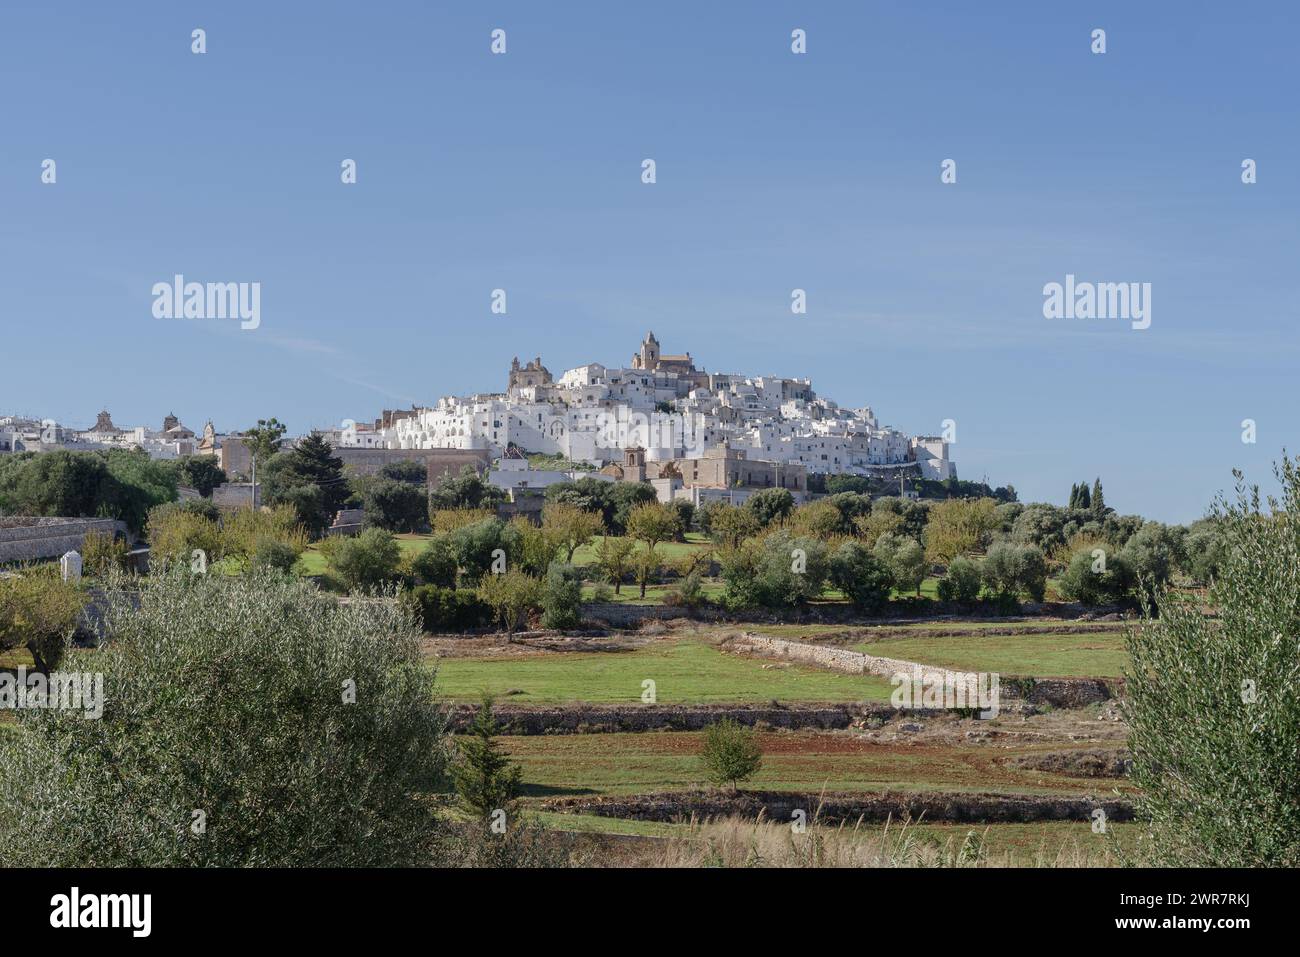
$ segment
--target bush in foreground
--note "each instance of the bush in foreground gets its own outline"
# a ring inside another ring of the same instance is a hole
[[[108,640],[100,649],[70,651],[64,669],[103,673],[103,718],[88,721],[79,710],[18,711],[18,730],[0,738],[0,860],[44,867],[395,866],[437,863],[451,834],[421,795],[444,779],[446,747],[444,721],[432,695],[432,677],[420,659],[418,627],[396,602],[368,602],[342,606],[307,584],[270,573],[193,576],[180,567],[141,583],[137,609],[119,584],[109,587]]]
[[[1277,470],[1283,497],[1262,507],[1258,489],[1246,490],[1238,475],[1237,501],[1219,503],[1219,527],[1224,543],[1222,562],[1208,598],[1219,618],[1209,619],[1197,597],[1162,592],[1159,619],[1146,618],[1128,637],[1129,670],[1124,702],[1134,760],[1132,778],[1140,789],[1139,809],[1148,822],[1158,863],[1186,866],[1247,867],[1296,867],[1300,862],[1300,763],[1296,758],[1296,737],[1300,722],[1300,677],[1297,624],[1300,620],[1300,462],[1284,459]]]

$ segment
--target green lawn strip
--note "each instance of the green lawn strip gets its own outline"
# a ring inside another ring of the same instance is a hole
[[[460,701],[476,700],[484,689],[506,704],[548,704],[578,702],[606,704],[640,704],[644,680],[654,680],[658,704],[797,702],[888,701],[892,688],[886,680],[872,676],[859,676],[726,654],[704,641],[659,641],[634,651],[585,653],[563,652],[534,656],[492,659],[472,658],[439,659],[438,687],[440,695]],[[524,692],[505,696],[508,689]]]
[[[1034,633],[946,636],[891,639],[853,644],[854,649],[866,653],[965,671],[992,672],[1039,677],[1119,677],[1127,661],[1123,631],[1075,634]]]
[[[881,745],[836,735],[807,732],[762,733],[763,767],[745,786],[756,790],[831,791],[878,793],[886,790],[1058,795],[1109,794],[1120,782],[1107,779],[1092,780],[1009,766],[1001,760],[1019,753],[1062,750],[1060,744],[993,752],[968,747]],[[565,795],[627,795],[698,788],[708,784],[699,758],[704,736],[697,732],[644,732],[616,734],[509,736],[500,739],[523,769],[526,796],[537,798]]]
[[[628,835],[655,837],[669,837],[689,832],[689,824],[682,824],[590,815],[539,811],[530,811],[528,816],[550,829],[581,833]]]

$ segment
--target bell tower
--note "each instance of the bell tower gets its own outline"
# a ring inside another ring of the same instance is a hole
[[[642,342],[638,354],[633,357],[633,368],[649,371],[653,371],[658,367],[660,358],[660,346],[651,330]]]

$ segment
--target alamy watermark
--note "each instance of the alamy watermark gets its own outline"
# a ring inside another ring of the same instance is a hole
[[[893,707],[900,710],[934,710],[979,709],[979,717],[983,719],[996,718],[1000,710],[1000,675],[996,673],[973,673],[927,672],[896,672],[891,678],[891,684],[894,688],[890,699]]]
[[[1043,316],[1049,319],[1114,319],[1130,321],[1132,329],[1143,330],[1151,325],[1151,282],[1108,282],[1102,283],[1076,282],[1074,274],[1067,274],[1064,283],[1050,282],[1043,286]]]
[[[39,672],[28,674],[25,666],[19,666],[14,673],[0,673],[0,709],[15,710],[43,709],[81,711],[84,719],[95,720],[102,717],[104,702],[103,673],[51,671],[49,675]]]
[[[252,330],[260,327],[260,282],[186,282],[182,274],[175,274],[172,283],[160,282],[153,284],[151,292],[154,298],[152,314],[157,319],[239,319],[241,329]]]
[[[676,412],[656,412],[650,415],[632,410],[622,404],[610,412],[601,412],[595,417],[599,445],[606,448],[632,448],[682,450],[683,457],[696,458],[702,456],[705,449],[705,429],[697,425],[694,416]]]

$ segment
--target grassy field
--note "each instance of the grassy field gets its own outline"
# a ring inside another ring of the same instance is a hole
[[[1048,677],[1080,676],[1097,677],[1119,677],[1127,661],[1122,630],[1076,634],[1038,633],[1028,631],[1011,635],[974,633],[957,636],[919,636],[915,638],[897,638],[854,644],[853,648],[862,652],[962,670]]]
[[[634,651],[586,653],[568,652],[494,659],[450,658],[439,660],[438,686],[440,694],[458,700],[476,700],[484,689],[505,703],[640,703],[643,680],[655,681],[658,704],[790,701],[839,701],[888,700],[892,687],[882,678],[844,674],[729,655],[702,641],[660,641]],[[508,689],[523,692],[505,696]]]
[[[885,790],[979,792],[1018,794],[1109,794],[1119,782],[1108,779],[1083,779],[1037,770],[1010,767],[1001,763],[1007,758],[1040,750],[1063,751],[1062,743],[1006,749],[914,744],[885,745],[834,733],[800,732],[768,732],[759,734],[764,766],[746,787],[769,790],[881,792]],[[644,732],[620,734],[513,736],[500,739],[524,770],[525,796],[636,794],[695,788],[708,785],[699,758],[704,735],[693,732]]]

